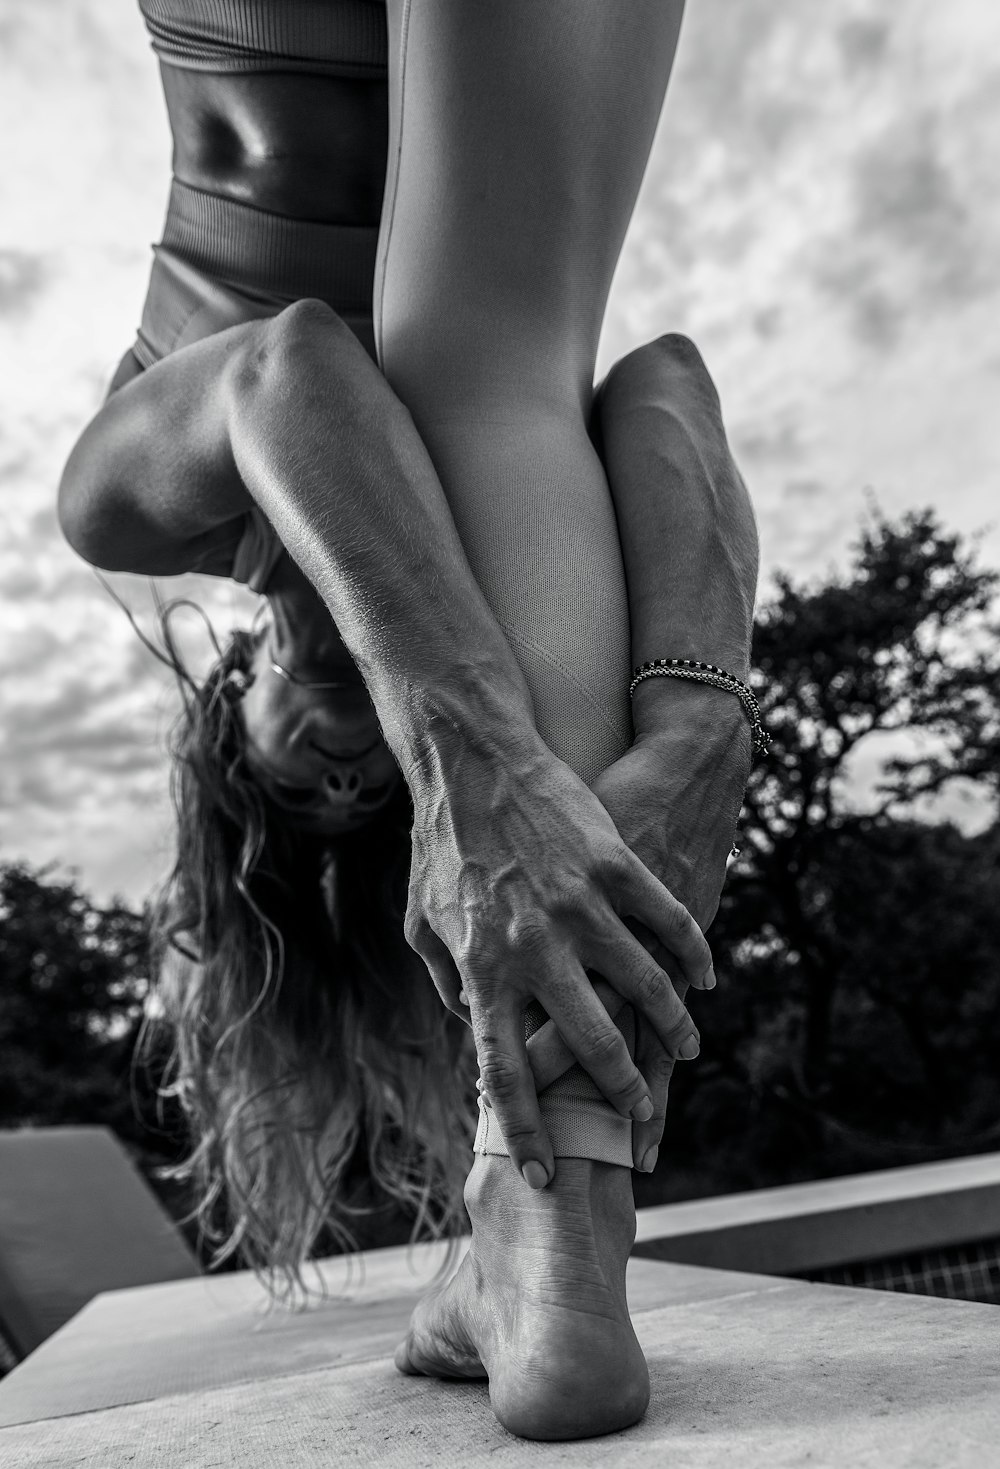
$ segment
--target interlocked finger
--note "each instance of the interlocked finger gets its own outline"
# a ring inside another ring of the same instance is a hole
[[[460,998],[463,993],[462,979],[449,950],[441,939],[428,927],[421,932],[418,952],[429,972],[436,989],[447,1009],[458,1016],[467,1024],[471,1024],[468,1007]]]
[[[606,951],[601,963],[602,972],[610,976],[616,989],[649,1021],[664,1047],[676,1058],[689,1060],[697,1056],[700,1046],[698,1030],[666,972],[656,963],[642,943],[624,928],[620,928],[612,946]]]
[[[550,985],[542,1000],[562,1038],[575,1058],[611,1104],[624,1116],[644,1115],[650,1106],[647,1086],[631,1057],[625,1038],[607,1011],[580,967],[569,963],[558,987]]]
[[[646,1122],[634,1124],[632,1135],[634,1168],[644,1172],[653,1172],[664,1127],[670,1081],[676,1061],[665,1048],[652,1028],[645,1020],[637,1017],[635,1058],[648,1080],[653,1107],[653,1116]]]
[[[550,1019],[527,1041],[527,1051],[537,1090],[540,1093],[557,1080],[576,1064],[576,1058],[559,1033],[554,1021]],[[594,991],[612,1019],[616,1018],[625,1003],[622,997],[603,980],[595,979],[593,983]]]
[[[531,1188],[543,1188],[554,1175],[554,1160],[551,1144],[540,1114],[535,1085],[525,1046],[521,1000],[508,991],[493,1006],[472,1012],[472,1022],[480,1070],[481,1089],[492,1109],[513,1162]]]
[[[622,887],[628,901],[628,912],[641,921],[664,946],[677,962],[685,982],[697,988],[713,989],[716,982],[710,948],[700,927],[692,915],[636,857],[629,865],[628,877]]]

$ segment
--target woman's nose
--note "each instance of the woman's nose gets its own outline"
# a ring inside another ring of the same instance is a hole
[[[330,769],[324,774],[323,783],[328,797],[337,804],[347,805],[355,802],[363,787],[363,771],[357,767],[337,770]]]

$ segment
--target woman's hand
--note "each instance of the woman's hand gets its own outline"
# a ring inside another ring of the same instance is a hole
[[[629,848],[598,798],[532,732],[520,727],[495,742],[480,730],[475,739],[453,735],[406,773],[416,805],[406,937],[426,963],[448,1008],[471,1018],[484,1088],[496,1113],[511,1156],[531,1184],[541,1187],[552,1175],[555,1164],[538,1108],[535,1082],[525,1049],[523,1013],[533,998],[542,1003],[572,1054],[621,1114],[640,1119],[654,1114],[655,1102],[618,1029],[595,992],[586,970],[600,972],[635,1008],[664,1053],[674,1055],[697,1044],[697,1031],[666,973],[625,924],[629,918],[653,936],[676,975],[701,988],[714,985],[709,948],[696,921]],[[626,780],[618,804],[623,812],[630,799]]]
[[[727,695],[716,690],[677,690],[684,704],[673,708],[674,719],[657,733],[640,737],[629,751],[597,779],[594,789],[631,852],[682,901],[704,931],[717,911],[749,766],[749,733],[742,710],[726,706]],[[651,1172],[663,1130],[669,1082],[679,1050],[670,1047],[637,1015],[635,1063],[650,1085],[654,1115],[633,1127],[633,1155],[635,1167]],[[539,1091],[564,1072],[574,1060],[551,1023],[537,1031],[529,1043],[529,1059]],[[679,999],[686,993],[686,978],[641,918],[634,931],[655,962],[670,974]],[[613,1016],[624,1003],[615,986],[597,982],[596,993]]]
[[[695,744],[678,729],[639,742],[599,778],[594,788],[630,848],[684,902],[703,930],[707,930],[717,912],[744,791],[747,768],[748,731],[742,709],[717,708],[720,701],[712,701],[723,725],[714,738]],[[652,1171],[664,1126],[669,1084],[676,1058],[637,1015],[635,1061],[650,1083],[654,1116],[633,1128],[633,1164],[642,1171]],[[638,931],[652,957],[666,966],[681,999],[687,990],[684,976],[662,951],[653,933]]]

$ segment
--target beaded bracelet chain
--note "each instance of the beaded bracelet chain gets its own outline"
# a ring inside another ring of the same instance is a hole
[[[768,754],[770,739],[762,724],[760,706],[751,689],[735,676],[716,666],[702,661],[686,659],[659,659],[639,665],[634,671],[629,690],[630,697],[641,682],[654,677],[673,677],[705,683],[732,693],[738,697],[750,723],[754,753]]]

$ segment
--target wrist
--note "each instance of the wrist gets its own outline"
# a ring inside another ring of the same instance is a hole
[[[638,685],[633,694],[632,709],[636,740],[661,757],[667,770],[714,769],[734,784],[744,787],[752,762],[752,743],[750,722],[738,698],[731,692],[706,684],[674,678],[651,678]]]
[[[533,712],[527,688],[505,669],[477,663],[474,667],[450,667],[446,675],[424,680],[408,679],[395,685],[388,697],[380,700],[377,689],[372,690],[385,737],[403,772],[416,804],[426,795],[462,780],[475,780],[474,769],[496,765],[512,771],[525,760],[534,761],[543,747],[534,725]]]

